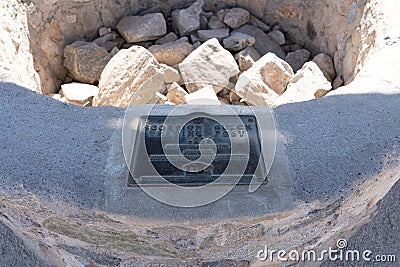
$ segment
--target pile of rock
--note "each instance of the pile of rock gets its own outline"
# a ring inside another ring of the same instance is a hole
[[[278,26],[271,27],[242,8],[223,9],[216,12],[205,12],[203,8],[204,0],[199,0],[185,9],[174,10],[167,19],[159,13],[123,17],[115,27],[116,31],[105,27],[99,29],[97,38],[91,42],[79,41],[67,46],[64,51],[64,65],[69,71],[67,80],[59,94],[52,96],[66,102],[83,105],[106,105],[124,107],[134,104],[151,104],[156,103],[179,104],[209,104],[264,105],[275,106],[287,103],[304,101],[323,96],[332,88],[332,81],[337,88],[341,81],[335,78],[336,74],[332,58],[325,54],[319,54],[310,61],[310,52],[289,40]]]

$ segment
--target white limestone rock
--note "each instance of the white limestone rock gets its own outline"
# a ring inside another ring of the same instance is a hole
[[[187,104],[196,105],[219,105],[221,104],[212,86],[210,85],[192,93],[185,96],[185,99]]]
[[[290,81],[284,94],[283,94],[275,101],[274,106],[277,106],[290,103],[301,102],[306,101],[325,96],[332,88],[331,84],[326,78],[321,70],[316,63],[312,62],[307,62],[296,74]]]
[[[189,94],[176,82],[168,86],[168,91],[167,95],[168,101],[172,103],[177,105],[182,104],[186,104],[186,100],[185,96]]]
[[[289,81],[293,75],[293,71],[290,65],[272,53],[268,53],[259,60],[248,70],[241,74],[237,83],[234,89],[234,92],[249,104],[257,106],[272,106],[278,97],[283,94]]]
[[[99,88],[96,86],[87,84],[79,83],[72,83],[68,84],[65,84],[61,85],[60,96],[65,97],[66,100],[70,103],[81,105],[85,104],[88,101],[92,99],[99,93]]]
[[[128,49],[124,49],[119,52],[112,58],[103,71],[99,84],[99,95],[93,99],[93,106],[113,106],[125,108],[134,104],[152,104],[157,102],[158,100],[155,96],[157,92],[162,93],[166,92],[166,86],[164,82],[164,71],[152,54],[146,49],[140,46],[135,45]]]
[[[189,55],[179,66],[182,78],[189,93],[192,93],[203,88],[208,85],[213,85],[214,90],[218,93],[223,88],[229,84],[229,79],[239,73],[239,69],[237,64],[231,53],[224,49],[220,44],[217,39],[211,39],[203,44]]]

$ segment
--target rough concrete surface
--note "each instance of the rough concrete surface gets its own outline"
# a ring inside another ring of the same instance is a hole
[[[349,245],[347,249],[352,250],[357,250],[361,251],[370,250],[373,252],[373,256],[378,255],[396,255],[396,262],[377,262],[373,263],[364,261],[362,260],[353,266],[364,266],[368,265],[383,266],[399,266],[400,249],[399,245],[400,233],[400,212],[398,206],[400,202],[400,196],[399,192],[400,188],[400,182],[397,182],[385,197],[378,203],[377,208],[378,212],[371,222],[361,227],[361,228],[353,237],[348,240]],[[348,266],[346,263],[330,262],[326,262],[321,266]]]
[[[45,267],[49,266],[43,260],[38,258],[26,245],[21,238],[16,235],[7,225],[0,221],[0,266],[30,266]]]
[[[56,200],[61,199],[84,205],[89,208],[95,207],[99,200],[105,180],[112,135],[120,133],[125,110],[110,107],[94,108],[85,108],[64,104],[45,96],[39,95],[17,86],[3,83],[1,87],[1,104],[2,153],[7,156],[2,158],[2,184],[6,187],[17,184],[34,193]],[[286,152],[289,158],[289,168],[295,191],[298,198],[305,201],[328,198],[340,190],[348,188],[353,182],[380,171],[385,154],[394,149],[400,138],[399,126],[400,122],[399,114],[400,100],[399,95],[367,94],[365,95],[343,95],[327,97],[319,100],[285,105],[275,110],[276,123],[285,140]]]
[[[308,247],[324,249],[340,237],[347,237],[350,248],[370,250],[377,254],[396,254],[399,261],[399,212],[400,122],[399,44],[399,28],[386,25],[398,25],[395,1],[358,1],[356,9],[353,1],[323,1],[330,4],[313,5],[313,1],[302,1],[302,9],[297,9],[292,1],[268,1],[267,23],[280,21],[284,29],[291,28],[294,22],[300,25],[290,33],[295,40],[300,40],[315,53],[335,51],[335,62],[346,83],[353,82],[330,93],[325,98],[285,105],[274,110],[278,130],[283,140],[283,156],[287,156],[288,164],[282,169],[288,171],[291,184],[282,194],[293,191],[294,210],[274,214],[240,205],[240,199],[236,201],[240,217],[233,218],[234,213],[211,209],[200,212],[195,217],[184,209],[179,210],[149,201],[131,204],[140,206],[136,215],[101,204],[109,189],[113,142],[121,131],[124,110],[110,107],[84,108],[62,103],[48,97],[34,93],[29,89],[39,90],[37,79],[32,80],[30,89],[6,82],[0,83],[0,221],[0,266],[147,266],[165,264],[169,266],[206,266],[219,264],[264,266],[255,259],[256,252],[266,245],[274,249],[291,249]],[[29,12],[29,21],[18,17],[18,25],[23,27],[23,39],[26,44],[29,30],[31,34],[31,42],[41,43],[36,46],[22,45],[18,55],[26,54],[31,49],[38,56],[34,65],[41,71],[42,92],[51,92],[65,74],[60,62],[61,49],[81,34],[88,34],[106,21],[109,25],[120,15],[104,14],[88,24],[71,22],[81,17],[94,18],[85,12],[74,14],[76,10],[93,10],[94,0],[75,4],[78,8],[65,18],[51,23],[52,27],[42,31],[42,18],[52,17],[61,18],[70,6],[59,1],[52,7],[39,0],[26,9],[16,10],[7,1],[2,1],[7,19]],[[11,74],[16,67],[9,68],[10,63],[17,62],[13,57],[2,64],[11,71],[0,80],[23,83]],[[266,10],[259,8],[260,1],[247,2],[247,7],[261,18]],[[229,207],[229,198],[237,198],[239,192],[231,192],[213,207]],[[30,56],[26,68],[21,77],[37,76],[32,67],[32,61]],[[337,22],[347,21],[343,30],[337,35]],[[389,19],[381,19],[380,11],[393,14]],[[128,9],[134,11],[140,8],[135,0]],[[15,41],[17,35],[13,31],[5,37]],[[145,205],[154,208],[144,217]],[[384,49],[377,51],[371,48],[383,44]],[[58,5],[62,7],[54,15],[52,8]],[[66,29],[73,34],[59,36]],[[297,17],[309,17],[313,19],[300,21]],[[342,263],[325,263],[333,267]],[[364,261],[351,265],[364,266]],[[375,55],[369,59],[370,51],[375,51]],[[393,262],[383,266],[399,266]],[[122,10],[119,3],[114,8]],[[369,40],[368,45],[359,40]],[[321,6],[324,12],[316,12]],[[331,17],[333,7],[336,15]],[[332,33],[324,36],[320,32]]]
[[[70,205],[77,205],[89,209],[98,207],[103,192],[107,192],[107,168],[112,137],[121,130],[124,110],[115,108],[85,108],[64,104],[10,83],[2,83],[0,87],[2,140],[1,153],[6,156],[1,158],[2,190],[11,192],[23,189],[39,196],[59,208],[63,209]],[[337,195],[343,194],[368,177],[379,175],[386,155],[394,151],[398,153],[400,133],[400,95],[395,93],[398,87],[394,86],[389,90],[375,93],[359,94],[334,95],[318,100],[286,105],[275,109],[276,124],[284,139],[289,163],[289,170],[296,199],[306,203],[317,200],[323,202]],[[185,209],[176,209],[162,205],[157,208],[157,203],[148,198],[138,207],[144,210],[136,215],[160,218],[188,219]],[[368,228],[370,232],[364,232],[365,236],[389,235],[389,229]],[[202,213],[206,219],[220,213],[218,210],[210,209]],[[143,205],[147,205],[150,209],[146,211]],[[117,212],[130,213],[127,211],[117,210]],[[392,217],[398,213],[395,208]],[[389,205],[397,207],[396,202]],[[120,177],[124,182],[127,177]],[[261,216],[266,211],[259,211]],[[390,231],[390,236],[397,233]]]

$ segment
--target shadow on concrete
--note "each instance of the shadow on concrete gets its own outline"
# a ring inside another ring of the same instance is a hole
[[[1,253],[0,262],[0,266],[30,266],[45,267],[50,266],[45,261],[41,259],[28,247],[26,245],[20,237],[16,236],[14,232],[5,224],[0,220],[0,249]]]

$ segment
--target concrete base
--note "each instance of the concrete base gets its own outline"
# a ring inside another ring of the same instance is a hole
[[[41,265],[38,255],[43,255],[52,266],[81,266],[89,261],[104,265],[122,262],[127,266],[142,262],[158,264],[169,262],[171,266],[200,265],[204,263],[228,259],[246,264],[263,265],[254,259],[256,253],[266,245],[273,249],[313,247],[324,249],[338,237],[354,235],[355,231],[374,217],[377,207],[383,209],[382,215],[377,216],[370,226],[362,228],[359,237],[349,240],[358,245],[368,239],[383,243],[369,242],[366,248],[378,253],[389,236],[394,236],[393,240],[399,240],[398,231],[391,225],[400,219],[397,199],[393,195],[393,190],[381,204],[376,205],[399,180],[400,158],[400,85],[398,80],[399,44],[381,49],[353,82],[321,99],[281,106],[274,110],[278,130],[282,139],[278,148],[277,160],[270,175],[270,184],[253,194],[249,194],[241,188],[237,188],[220,201],[196,211],[167,207],[154,201],[138,189],[121,191],[127,175],[121,151],[118,146],[125,110],[114,108],[84,108],[65,104],[10,83],[0,83],[0,126],[1,132],[0,153],[0,211],[2,220],[7,226],[1,225],[2,237],[12,241],[0,243],[1,251],[7,251],[6,261]],[[27,257],[26,261],[20,258],[20,254]],[[384,251],[390,254],[398,251]],[[288,180],[278,180],[282,176]]]
[[[288,163],[281,136],[278,137],[275,159],[268,177],[268,183],[263,185],[254,193],[249,193],[249,187],[243,185],[237,186],[229,193],[222,198],[215,202],[201,207],[191,208],[183,208],[175,207],[159,202],[148,195],[140,188],[127,187],[127,182],[128,172],[123,153],[122,144],[122,137],[121,130],[116,130],[112,136],[110,142],[111,146],[106,169],[106,176],[102,193],[98,208],[107,212],[125,214],[144,218],[163,219],[170,219],[183,221],[190,220],[208,220],[260,216],[284,211],[293,209],[293,187],[289,176],[288,167]],[[156,113],[166,115],[171,111],[172,106],[156,106]],[[239,114],[250,114],[251,110],[247,107],[233,106],[232,109]],[[191,107],[189,105],[186,110],[190,112]],[[265,109],[262,106],[255,109]]]
[[[44,242],[53,249],[50,259],[66,260],[66,252],[58,247],[59,238],[69,237],[63,241],[74,247],[78,245],[67,240],[82,239],[89,243],[98,239],[87,239],[87,234],[93,234],[105,242],[112,236],[104,236],[104,230],[97,232],[99,226],[116,231],[143,231],[168,233],[189,228],[195,249],[203,258],[213,256],[221,260],[233,254],[235,259],[253,259],[255,253],[266,244],[278,244],[287,248],[307,242],[316,235],[326,235],[358,225],[369,216],[370,209],[399,178],[396,164],[387,164],[389,155],[399,154],[400,97],[397,85],[375,80],[365,84],[354,82],[359,91],[355,94],[339,94],[308,102],[285,105],[274,110],[278,130],[283,141],[279,142],[277,157],[270,175],[270,183],[252,194],[247,192],[247,187],[239,187],[217,202],[207,206],[194,209],[173,208],[159,203],[145,194],[139,189],[125,189],[127,173],[120,145],[121,132],[124,110],[115,108],[85,108],[64,104],[12,84],[4,83],[0,84],[0,123],[3,141],[0,147],[1,159],[1,173],[2,203],[6,203],[1,211],[22,231],[27,232],[34,242]],[[38,224],[57,236],[58,240],[31,233],[44,230]],[[142,245],[148,250],[160,242],[158,237],[146,236],[151,242]],[[236,239],[238,231],[250,239],[249,243]],[[17,214],[24,214],[35,224],[27,224]],[[371,182],[371,187],[358,189],[365,180]],[[339,228],[331,229],[328,223],[334,219]],[[286,236],[284,244],[276,238],[278,233]],[[181,226],[172,230],[170,220]],[[77,236],[67,230],[84,231]],[[391,176],[381,175],[388,170],[392,172]],[[207,246],[219,249],[210,252]],[[82,215],[91,218],[81,221]],[[338,196],[341,201],[332,203]],[[224,245],[217,245],[226,238]],[[211,238],[218,234],[217,240]],[[106,212],[99,217],[101,211]]]

